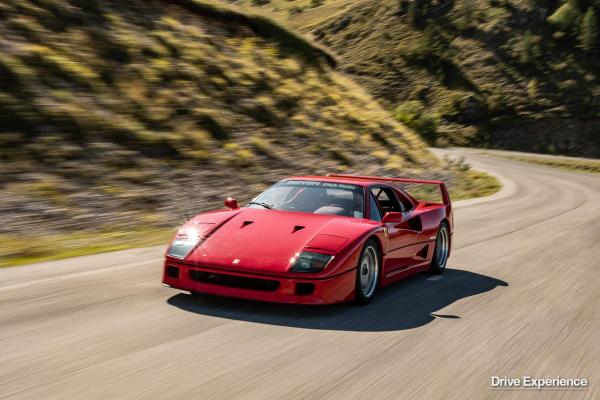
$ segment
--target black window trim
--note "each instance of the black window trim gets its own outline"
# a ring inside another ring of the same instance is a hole
[[[285,184],[288,181],[318,182],[321,183],[329,183],[342,184],[350,186],[354,186],[358,188],[362,189],[363,197],[362,214],[362,218],[357,219],[367,219],[367,211],[370,207],[368,209],[367,198],[367,194],[371,195],[370,194],[369,188],[362,185],[357,184],[353,183],[347,183],[335,181],[310,179],[294,178],[289,178],[283,179],[275,183],[266,189],[254,198],[258,197],[268,190],[276,186]],[[351,218],[357,218],[356,216]],[[299,185],[298,187],[303,187]]]
[[[373,221],[381,222],[384,216],[378,203],[377,199],[373,193],[372,192],[370,188],[368,189],[369,209],[369,214],[368,219],[372,220]],[[377,209],[378,214],[379,212],[380,219],[378,220],[373,219],[373,214],[372,216],[373,211],[371,206],[373,202],[374,203]]]
[[[405,213],[406,211],[405,207],[402,201],[399,200],[397,196],[393,186],[390,185],[378,184],[370,187],[369,188],[369,193],[373,196],[374,196],[382,217],[384,216],[379,205],[377,196],[382,193],[380,192],[384,189],[389,189],[393,197],[396,202],[400,207],[402,213]],[[372,191],[374,189],[381,189],[376,197]]]

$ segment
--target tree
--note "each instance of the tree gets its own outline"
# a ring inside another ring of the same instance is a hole
[[[589,53],[593,53],[596,49],[598,45],[598,37],[599,37],[597,16],[593,7],[589,7],[584,16],[581,24],[579,38],[579,45],[585,52]]]

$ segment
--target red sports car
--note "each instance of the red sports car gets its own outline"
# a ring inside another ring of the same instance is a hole
[[[426,270],[438,274],[444,271],[452,243],[453,219],[452,207],[446,187],[442,181],[343,175],[293,177],[280,181],[240,209],[234,199],[229,198],[224,202],[228,209],[200,214],[188,221],[176,234],[167,250],[163,280],[165,285],[186,291],[274,302],[302,304],[324,304],[352,301],[365,305],[372,299],[378,288],[413,274]],[[402,188],[402,184],[429,184],[439,186],[441,202],[419,201]]]

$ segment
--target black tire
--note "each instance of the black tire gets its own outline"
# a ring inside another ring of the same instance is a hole
[[[379,249],[374,239],[370,239],[365,244],[362,250],[356,270],[355,289],[355,303],[361,305],[369,304],[375,295],[379,284],[380,274],[381,270],[380,263],[381,261]]]
[[[445,221],[441,223],[437,233],[434,251],[431,262],[429,272],[433,274],[439,274],[443,273],[446,267],[450,249],[450,234],[448,225]]]

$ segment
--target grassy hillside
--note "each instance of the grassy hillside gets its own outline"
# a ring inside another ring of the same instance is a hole
[[[600,3],[596,0],[364,0],[356,2],[341,0],[263,0],[239,0],[234,3],[262,10],[315,38],[338,55],[341,68],[386,104],[399,120],[415,128],[429,143],[486,146],[550,153],[576,154],[600,158],[600,133],[597,127],[600,120],[600,33]]]
[[[0,3],[0,213],[1,265],[165,241],[171,230],[190,215],[220,205],[228,194],[246,201],[269,184],[289,174],[349,172],[413,175],[425,173],[450,179],[458,196],[494,190],[497,184],[469,171],[462,165],[445,166],[429,154],[420,138],[396,121],[354,83],[332,69],[333,57],[300,37],[265,19],[194,1],[7,0]]]

